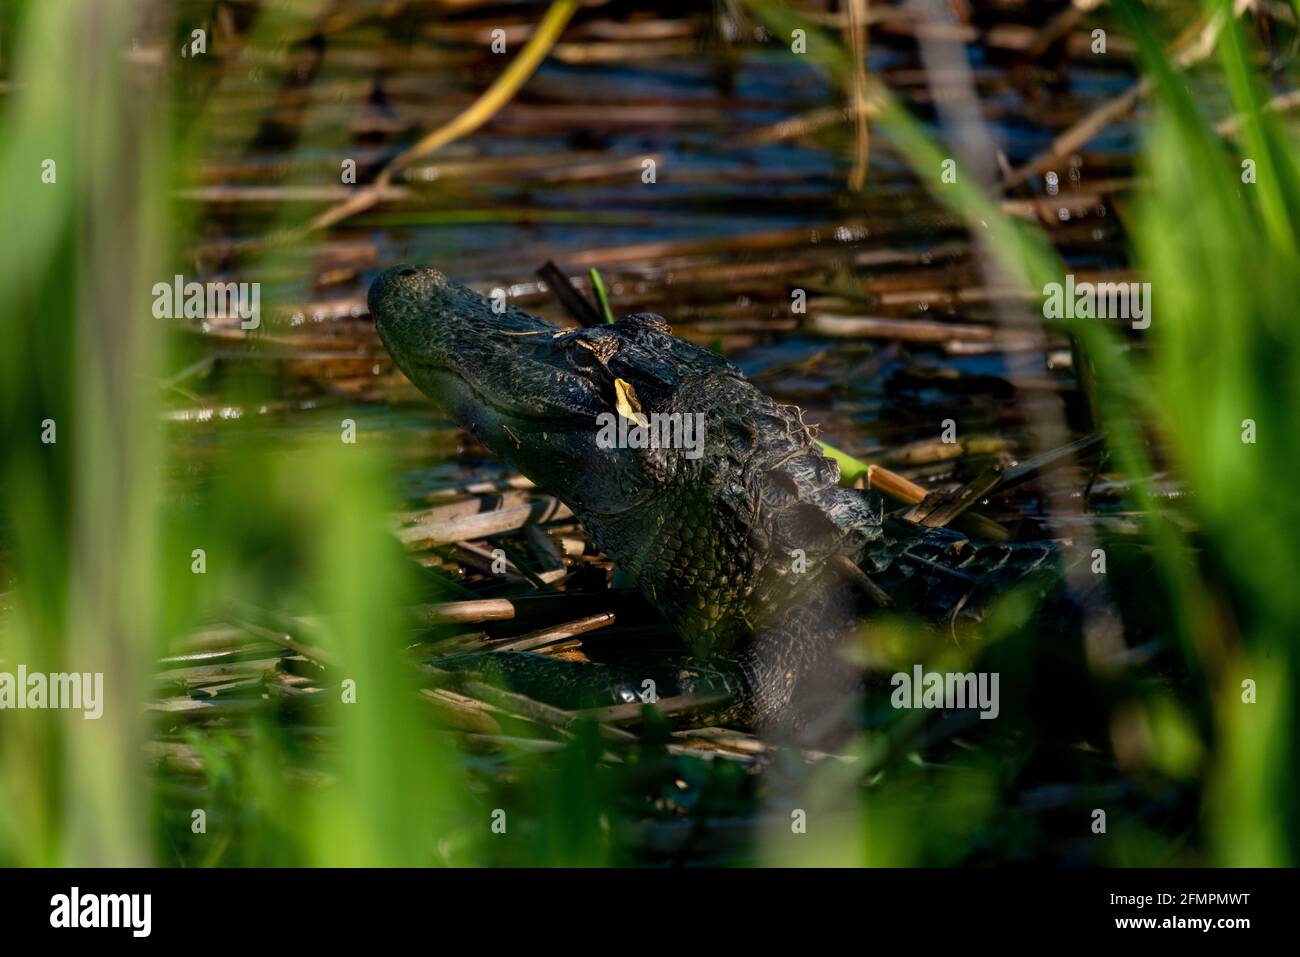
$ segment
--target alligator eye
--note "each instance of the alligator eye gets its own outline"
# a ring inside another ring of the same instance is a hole
[[[579,346],[570,350],[569,355],[570,360],[575,367],[581,370],[586,371],[591,370],[600,364],[592,350],[585,347]]]

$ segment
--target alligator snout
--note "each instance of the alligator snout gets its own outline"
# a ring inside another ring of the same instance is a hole
[[[427,311],[437,297],[438,292],[447,288],[448,278],[436,269],[403,264],[384,270],[371,285],[367,299],[369,310],[381,332],[404,316]]]

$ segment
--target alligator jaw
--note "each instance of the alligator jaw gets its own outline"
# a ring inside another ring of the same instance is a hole
[[[373,283],[367,298],[377,329],[393,360],[419,389],[505,461],[572,507],[593,514],[612,514],[638,504],[642,498],[632,489],[607,482],[602,471],[611,467],[611,452],[597,448],[598,417],[615,409],[615,384],[590,350],[576,343],[586,330],[564,330],[511,305],[494,303],[433,269],[405,265],[386,270]]]
[[[370,310],[386,348],[409,379],[458,419],[493,432],[492,426],[526,427],[526,423],[592,418],[609,407],[598,384],[572,369],[564,346],[557,340],[564,331],[511,305],[494,307],[491,301],[452,281],[435,269],[403,265],[385,271],[372,284],[368,298]]]

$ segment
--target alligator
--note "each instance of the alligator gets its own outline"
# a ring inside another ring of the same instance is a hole
[[[561,328],[503,301],[491,301],[432,268],[403,265],[382,272],[369,287],[368,303],[379,335],[397,365],[420,390],[510,465],[568,506],[601,550],[627,575],[682,639],[688,654],[650,675],[660,695],[701,692],[728,696],[711,720],[750,726],[804,726],[859,680],[840,647],[880,604],[893,604],[937,624],[980,616],[992,596],[1043,572],[1042,592],[1059,591],[1060,552],[1051,541],[982,543],[945,529],[926,529],[887,515],[879,493],[841,486],[838,464],[824,454],[798,408],[763,395],[728,359],[679,337],[659,315],[637,312],[605,325]],[[651,416],[702,416],[705,439],[693,455],[660,441],[633,448],[602,440],[600,423],[616,417],[643,428]],[[541,694],[572,689],[574,663],[529,652],[480,655],[476,666]],[[626,675],[599,670],[597,703],[631,702],[645,670]],[[589,665],[578,685],[591,685]]]

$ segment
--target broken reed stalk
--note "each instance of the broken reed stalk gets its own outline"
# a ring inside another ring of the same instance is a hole
[[[414,606],[407,610],[413,624],[423,627],[450,624],[465,624],[514,619],[516,612],[515,603],[508,599],[481,599]]]
[[[582,713],[563,710],[518,693],[504,690],[483,682],[471,679],[466,680],[454,673],[428,665],[421,665],[420,670],[440,684],[453,688],[461,694],[565,732],[572,732],[585,717]],[[635,741],[636,737],[631,733],[597,722],[598,733],[607,740],[624,742]]]
[[[425,136],[416,144],[400,153],[383,168],[371,185],[316,217],[303,231],[310,232],[326,228],[377,204],[395,175],[412,163],[427,156],[446,145],[475,131],[495,115],[515,94],[536,69],[559,38],[578,6],[577,0],[554,0],[536,29],[521,51],[503,72],[473,104],[449,122]]]
[[[867,487],[875,489],[901,502],[912,504],[923,500],[928,493],[925,488],[899,474],[879,465],[870,465],[866,472]]]
[[[278,645],[326,668],[334,668],[334,658],[329,652],[312,645],[305,645],[287,633],[273,628],[264,628],[257,624],[234,618],[234,623],[249,633]]]
[[[879,607],[883,608],[892,607],[894,603],[891,597],[879,586],[860,568],[845,555],[836,555],[831,560],[833,565],[844,577],[856,586],[864,593]]]
[[[537,630],[519,637],[504,640],[499,643],[493,643],[488,650],[493,652],[520,651],[530,651],[582,635],[614,623],[615,615],[611,612],[602,612],[558,625]]]
[[[1025,52],[1028,58],[1036,59],[1042,56],[1047,50],[1067,36],[1087,14],[1101,6],[1103,0],[1072,0],[1071,4],[1052,17],[1038,32]]]
[[[573,513],[556,499],[540,498],[530,503],[449,519],[427,520],[397,531],[397,538],[409,549],[421,549],[470,541],[517,530],[526,525],[571,517]]]
[[[602,724],[640,721],[645,707],[655,708],[661,715],[682,714],[725,703],[731,699],[731,695],[724,692],[713,693],[693,693],[659,699],[653,703],[634,702],[630,703],[582,710],[573,713],[577,716],[594,720]]]
[[[860,193],[864,186],[869,162],[870,139],[867,110],[869,96],[866,75],[868,16],[868,0],[848,0],[847,30],[852,58],[852,98],[855,127],[855,158],[848,182],[849,190]]]
[[[1006,190],[1019,186],[1081,148],[1102,130],[1129,112],[1138,101],[1149,93],[1153,84],[1149,77],[1144,77],[1118,96],[1096,108],[1052,141],[1047,150],[1006,176],[1000,185]],[[1203,15],[1177,38],[1173,45],[1173,58],[1178,67],[1185,70],[1205,59],[1213,52],[1224,23],[1222,10],[1208,16]],[[1233,17],[1239,16],[1247,5],[1238,3],[1234,8]]]
[[[1300,90],[1295,90],[1275,95],[1263,106],[1263,110],[1269,112],[1285,112],[1293,109],[1300,108]],[[1221,135],[1230,138],[1235,138],[1246,118],[1239,114],[1227,118],[1215,125],[1215,131]]]
[[[837,449],[820,440],[816,440],[824,453],[841,467],[841,481],[851,482],[859,476],[866,476],[867,488],[872,488],[893,499],[905,504],[914,505],[924,500],[929,494],[925,488],[897,473],[878,465],[866,463]],[[968,513],[960,516],[956,524],[966,532],[996,541],[1004,541],[1010,537],[1010,532],[998,523],[978,514]]]
[[[545,282],[571,316],[583,327],[591,327],[601,324],[601,315],[572,283],[564,272],[553,261],[549,260],[536,270],[536,274]]]

